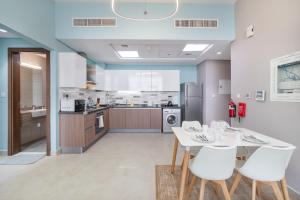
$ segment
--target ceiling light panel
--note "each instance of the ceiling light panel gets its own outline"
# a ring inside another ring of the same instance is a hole
[[[118,51],[118,54],[123,58],[139,58],[139,54],[138,51]]]
[[[200,51],[198,52],[203,51],[210,45],[208,44],[188,44],[184,47],[183,51],[186,52]]]

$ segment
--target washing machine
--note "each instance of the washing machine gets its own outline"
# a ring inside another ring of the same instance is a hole
[[[181,125],[181,109],[179,108],[163,108],[163,133],[171,133],[172,131],[172,127],[180,127]]]

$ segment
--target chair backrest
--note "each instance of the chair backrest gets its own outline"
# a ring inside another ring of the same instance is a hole
[[[278,181],[282,179],[285,175],[286,168],[287,168],[292,155],[295,148],[294,146],[286,147],[281,147],[263,146],[256,150],[250,157],[246,162],[240,169],[240,172],[244,175],[255,180],[264,181]]]
[[[192,127],[193,127],[198,130],[202,129],[201,128],[201,125],[199,121],[183,121],[182,124],[182,128],[186,130],[187,130]]]
[[[231,177],[235,166],[237,147],[233,146],[229,147],[220,147],[204,146],[199,152],[195,158],[191,161],[190,165],[190,169],[194,175],[207,180],[225,180]]]

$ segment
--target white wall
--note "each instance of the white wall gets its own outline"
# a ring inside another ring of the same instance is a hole
[[[230,67],[230,61],[223,61],[209,60],[202,63],[198,66],[198,80],[199,84],[203,84],[203,90],[204,88],[203,97],[203,124],[209,124],[213,120],[223,120],[229,122],[228,111],[227,105],[230,99],[230,95],[219,94],[219,79],[225,79],[230,80],[230,74],[231,76]]]
[[[236,39],[232,45],[231,59],[232,71],[232,95],[236,101],[245,101],[247,104],[247,114],[246,118],[242,120],[240,126],[246,127],[283,140],[292,143],[298,147],[292,158],[291,162],[286,174],[289,185],[300,192],[300,172],[299,168],[300,158],[300,103],[276,102],[271,102],[269,98],[270,78],[270,60],[293,52],[300,51],[300,0],[239,0],[236,5]],[[267,101],[264,103],[260,103],[253,100],[245,100],[245,94],[249,92],[254,93],[256,89],[265,89],[267,92]],[[245,36],[246,27],[250,24],[254,24],[255,36],[248,39]],[[233,125],[239,125],[237,120],[233,120]],[[241,99],[237,99],[237,94],[241,94]]]

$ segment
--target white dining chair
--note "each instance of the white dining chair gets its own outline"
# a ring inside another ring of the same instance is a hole
[[[281,147],[263,146],[256,150],[244,164],[240,168],[239,166],[236,168],[237,174],[230,190],[230,195],[232,196],[236,189],[243,175],[244,176],[252,180],[252,200],[256,199],[257,188],[257,184],[267,184],[271,186],[276,196],[277,200],[289,200],[288,191],[285,178],[285,172],[294,150],[295,150],[295,147]],[[283,192],[283,196],[279,188],[277,182],[281,182]]]
[[[204,198],[205,186],[208,181],[211,181],[221,187],[226,200],[230,200],[230,197],[225,180],[231,177],[233,173],[235,166],[235,160],[237,149],[238,148],[234,146],[230,147],[220,147],[204,146],[199,152],[194,159],[190,161],[189,168],[193,176],[191,182],[189,186],[187,196],[191,193],[193,187],[197,179],[197,177],[201,179],[201,183],[199,200],[203,200]]]

